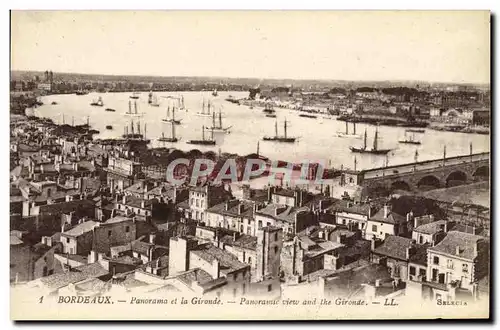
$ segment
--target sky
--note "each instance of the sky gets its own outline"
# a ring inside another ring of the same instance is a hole
[[[379,81],[384,80],[408,80],[463,83],[490,83],[490,17],[487,11],[417,11],[413,12],[325,11],[136,11],[11,11],[11,69],[98,74],[171,76],[201,76]]]

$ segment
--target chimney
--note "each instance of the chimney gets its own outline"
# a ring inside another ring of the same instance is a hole
[[[456,246],[456,252],[455,250],[457,256],[458,255],[460,254],[460,246]],[[475,249],[476,251],[476,248]]]
[[[412,248],[408,247],[410,248],[406,248],[406,260],[409,260],[412,253]]]
[[[473,252],[474,257],[477,257],[478,255],[478,245],[480,242],[478,241],[474,243],[473,248],[474,249]]]
[[[73,168],[74,171],[78,171],[78,164],[79,163],[75,162],[72,164]]]
[[[273,194],[274,190],[273,187],[269,186],[268,189],[268,201],[271,202],[272,192]]]
[[[244,204],[240,203],[238,206],[238,214],[241,215],[244,211]]]
[[[145,207],[145,201],[143,200],[141,200],[141,208],[144,209]]]
[[[229,207],[229,201],[226,201],[225,204],[225,211],[228,211]]]
[[[156,235],[152,233],[149,235],[149,242],[150,244],[154,244],[154,242]]]
[[[381,285],[381,280],[380,279],[376,279],[375,282],[375,287],[380,287]]]
[[[386,204],[384,206],[384,218],[385,220],[388,216],[390,212],[389,206],[390,205]]]
[[[236,241],[238,237],[239,236],[237,232],[234,232],[233,235],[233,241]]]
[[[127,196],[125,195],[123,195],[122,200],[122,204],[126,204],[127,200]]]

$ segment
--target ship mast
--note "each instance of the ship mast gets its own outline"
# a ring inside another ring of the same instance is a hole
[[[172,139],[175,139],[175,127],[174,122],[171,123],[172,127],[171,125],[172,135]]]
[[[286,139],[287,135],[287,122],[285,117],[284,126],[284,136]]]
[[[213,116],[213,122],[212,127],[215,127],[216,117],[216,115],[214,111],[212,118]]]
[[[133,136],[134,132],[134,127],[133,118],[131,121],[131,133]]]
[[[348,135],[349,134],[348,125],[348,121],[346,121],[345,124],[345,130],[346,130],[345,134]]]
[[[356,135],[356,122],[353,122],[353,135]]]
[[[205,99],[203,99],[202,108],[202,114],[205,114]]]
[[[222,119],[220,107],[219,109],[219,126],[222,130]]]
[[[205,140],[205,133],[204,135],[205,126],[202,126],[202,140]]]
[[[275,126],[275,137],[278,137],[278,123],[276,119]]]
[[[129,101],[129,108],[128,113],[131,114],[132,113],[131,106],[131,101]]]
[[[364,145],[363,150],[365,150],[367,146],[367,130],[365,127],[364,140]]]
[[[209,99],[208,102],[208,106],[207,104],[208,114],[210,114],[210,110],[211,104]]]
[[[136,102],[135,100],[134,105],[135,114],[138,114],[137,105],[137,100]]]
[[[212,126],[211,133],[211,140],[214,141],[214,129]]]
[[[373,150],[375,151],[377,150],[377,146],[378,134],[378,127],[376,127],[375,136],[374,135]]]

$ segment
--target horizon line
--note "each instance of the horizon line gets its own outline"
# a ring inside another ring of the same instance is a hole
[[[200,78],[223,79],[244,79],[267,80],[281,80],[304,81],[336,82],[343,82],[347,83],[354,82],[364,82],[368,83],[389,82],[421,83],[438,84],[466,85],[487,86],[491,87],[491,82],[485,82],[481,83],[477,82],[452,82],[428,80],[406,79],[395,79],[373,80],[350,80],[344,79],[322,78],[268,78],[244,76],[237,77],[235,76],[209,76],[203,75],[199,76],[193,75],[171,75],[137,74],[120,74],[98,73],[64,72],[52,71],[55,73],[64,74],[87,75],[97,75],[113,77],[125,76],[126,77],[140,77],[163,78]],[[44,73],[44,71],[29,69],[10,69],[10,72],[37,72]]]

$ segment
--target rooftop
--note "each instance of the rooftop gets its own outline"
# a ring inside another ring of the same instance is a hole
[[[382,208],[369,220],[374,221],[391,224],[398,224],[406,222],[406,217],[394,212],[390,211],[388,213],[387,217],[384,217],[384,212],[385,212],[384,208]]]
[[[255,213],[271,217],[277,220],[290,223],[294,223],[296,214],[303,212],[307,212],[310,210],[306,207],[301,207],[301,208],[282,205],[272,203],[259,210]]]
[[[408,238],[397,236],[389,235],[380,246],[375,249],[374,253],[387,256],[393,258],[401,260],[407,260],[406,255],[406,249],[412,247],[413,240]]]
[[[101,266],[98,262],[86,265],[75,268],[74,270],[62,273],[55,274],[41,278],[38,280],[48,288],[52,290],[56,290],[66,286],[72,283],[77,283],[87,279],[93,278],[97,278],[108,274],[108,271]]]
[[[446,220],[440,220],[432,222],[425,224],[423,224],[415,228],[414,231],[417,232],[425,234],[429,234],[431,235],[436,233],[442,230],[442,227],[444,227],[446,223]]]
[[[94,227],[98,226],[99,224],[100,223],[90,220],[77,225],[69,230],[66,231],[61,234],[67,236],[77,237],[85,233],[92,231]]]
[[[477,243],[485,239],[484,237],[463,232],[455,231],[450,231],[442,241],[438,244],[433,247],[431,247],[427,250],[456,256],[470,260],[474,260],[476,256],[475,251],[475,247]],[[458,253],[456,252],[458,247]]]
[[[248,265],[239,261],[237,257],[227,251],[221,249],[211,244],[201,245],[197,250],[190,251],[194,254],[204,260],[210,263],[216,260],[219,262],[221,274],[222,273],[225,275],[241,269],[249,266]]]

